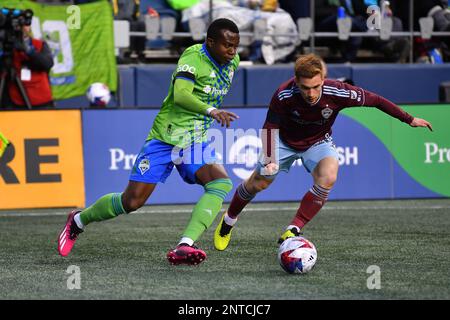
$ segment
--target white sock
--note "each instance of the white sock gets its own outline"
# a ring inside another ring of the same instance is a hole
[[[235,218],[231,218],[227,215],[229,214],[227,212],[224,217],[224,221],[227,225],[232,226],[236,223],[238,219],[237,217]]]
[[[74,221],[75,219],[75,224],[76,222],[78,228],[83,229],[84,229],[84,225],[82,221],[81,223],[80,214],[81,213],[77,213],[73,218]]]
[[[286,229],[286,230],[290,230],[290,229],[294,228],[300,233],[301,230],[298,226],[294,225],[289,225]]]
[[[83,229],[85,228],[83,227],[85,227],[80,218],[80,213],[78,213],[74,216],[74,220],[78,227],[78,228]]]
[[[182,237],[178,244],[179,245],[183,243],[188,245],[191,246],[194,244],[194,241],[191,239],[187,237]]]

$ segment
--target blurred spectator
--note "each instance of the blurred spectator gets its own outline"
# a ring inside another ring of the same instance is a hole
[[[413,3],[414,7],[413,28],[416,32],[420,30],[419,19],[423,17],[432,17],[434,22],[434,31],[449,31],[450,15],[448,0],[414,0]],[[450,37],[435,37],[427,40],[420,37],[415,37],[414,48],[414,53],[415,61],[427,63],[437,63],[450,60]],[[410,1],[395,0],[391,1],[392,6],[402,20],[405,26],[410,26],[409,7]]]
[[[367,31],[366,18],[365,19],[366,13],[363,6],[354,7],[353,2],[359,5],[359,1],[349,1],[329,0],[318,0],[315,2],[316,22],[316,31],[323,32],[337,32],[337,11],[339,7],[344,6],[346,14],[352,18],[352,25],[351,32],[363,32]],[[336,39],[331,40],[337,45],[342,57],[342,62],[353,62],[356,58],[358,49],[359,49],[362,43],[362,37],[351,37],[346,41],[340,41]]]
[[[200,1],[201,0],[167,0],[167,2],[173,9],[178,10],[183,10],[188,8],[194,5]]]
[[[213,2],[212,19],[227,18],[235,22],[241,32],[253,32],[254,23],[259,19],[265,19],[267,23],[266,32],[262,42],[253,40],[243,36],[241,38],[241,46],[250,45],[251,51],[249,58],[253,61],[258,61],[262,58],[266,64],[270,65],[282,60],[294,52],[298,41],[296,24],[288,13],[280,8],[274,3],[271,4],[262,0],[241,0],[237,1],[229,0],[217,0]],[[194,4],[186,7],[182,11],[182,23],[186,30],[188,30],[188,21],[193,18],[203,18],[206,25],[209,21],[210,5],[210,0],[199,0]],[[172,0],[168,2],[176,8],[175,3],[196,2],[188,0]],[[294,34],[291,36],[271,36],[271,34]]]
[[[49,73],[54,64],[52,55],[49,47],[46,42],[41,40],[32,38],[31,27],[25,25],[22,27],[23,41],[15,41],[12,53],[12,66],[6,65],[5,60],[0,61],[3,68],[11,70],[4,70],[9,73],[8,90],[8,96],[5,95],[2,106],[11,107],[18,107],[22,108],[26,106],[24,98],[16,82],[16,78],[20,79],[21,84],[23,85],[26,96],[29,100],[33,108],[50,107],[54,107],[49,77]]]
[[[284,10],[289,13],[294,21],[295,23],[299,18],[310,17],[310,1],[302,1],[282,0],[278,0],[278,1],[280,8]]]
[[[413,0],[414,10],[413,27],[415,31],[420,31],[419,22],[419,18],[429,16],[434,18],[434,31],[450,31],[449,26],[450,12],[448,0]],[[399,17],[403,22],[404,26],[409,26],[410,22],[409,20],[410,10],[409,6],[411,1],[397,0],[392,0],[391,5]]]
[[[179,25],[181,16],[180,9],[176,9],[172,8],[169,4],[170,0],[140,0],[140,7],[141,15],[159,16],[161,19],[166,17],[170,17],[175,19],[176,23],[176,31],[180,31],[183,29]],[[146,47],[152,50],[173,50],[177,51],[179,46],[183,46],[184,43],[188,41],[187,46],[191,45],[192,40],[188,40],[187,38],[173,39],[169,41],[162,39],[162,37],[159,37],[156,39],[148,41]],[[199,0],[186,0],[190,2]]]
[[[418,23],[418,20],[423,17],[432,17],[434,22],[433,31],[450,31],[450,13],[448,0],[423,0],[414,2],[416,23]],[[450,42],[450,37],[434,37],[428,40],[420,38],[416,38],[416,50],[415,50],[417,62],[421,62],[437,64],[450,60],[450,52],[449,48]]]
[[[390,62],[396,62],[405,63],[408,61],[409,53],[411,45],[407,37],[392,37],[390,40],[384,41],[378,38],[368,38],[367,43],[369,44],[369,48],[376,52],[381,52],[386,59]],[[382,8],[382,13],[386,16],[392,18],[392,32],[400,32],[406,29],[403,24],[402,20],[397,16],[398,11],[391,7],[391,1],[383,0],[379,0],[378,5]]]
[[[186,7],[194,4],[200,0],[187,0],[183,1],[177,0],[174,1],[170,0],[141,0],[140,3],[141,10],[141,14],[145,14],[152,10],[156,11],[161,17],[168,16],[175,18],[177,20],[179,20],[181,15],[179,11]]]
[[[418,1],[416,0],[414,3],[415,17],[417,20],[421,17],[432,17],[434,21],[434,31],[450,31],[450,12],[449,7],[448,0],[424,0]]]
[[[140,14],[140,0],[110,0],[113,10],[114,20],[126,20],[130,22],[130,31],[145,32],[145,23],[143,19]],[[129,52],[126,53],[126,55],[132,58],[143,59],[145,47],[146,38],[142,36],[130,36],[130,45]]]
[[[385,1],[369,0],[316,0],[316,31],[331,32],[337,32],[337,28],[338,8],[343,7],[346,15],[352,19],[352,23],[351,32],[368,32],[367,21],[368,18],[367,9],[370,5],[381,5]],[[395,62],[405,62],[409,51],[409,45],[407,39],[403,38],[392,38],[388,41],[383,41],[378,38],[366,39],[370,49],[382,52],[385,57],[390,61]],[[351,37],[346,41],[335,40],[342,56],[342,62],[354,62],[357,57],[357,52],[363,43],[363,37]],[[391,16],[393,21],[393,26],[392,31],[403,31],[403,26],[402,22],[399,18],[392,15],[392,10],[388,10],[386,14]]]

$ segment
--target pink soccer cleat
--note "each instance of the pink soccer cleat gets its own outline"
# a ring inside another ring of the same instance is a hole
[[[61,256],[67,256],[70,252],[78,236],[83,230],[79,228],[76,224],[74,220],[74,216],[81,211],[72,210],[67,218],[66,225],[60,233],[58,239],[58,251]]]
[[[180,244],[174,249],[168,252],[167,257],[168,261],[173,265],[185,264],[192,265],[196,265],[200,263],[206,259],[206,253],[202,250],[194,246],[190,246],[186,244]]]

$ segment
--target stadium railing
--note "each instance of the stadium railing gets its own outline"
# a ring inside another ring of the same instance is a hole
[[[381,17],[381,11],[375,13],[375,18],[379,20],[378,28],[367,32],[352,32],[345,27],[346,23],[338,23],[338,32],[317,32],[314,30],[315,20],[315,0],[310,0],[310,17],[300,18],[297,21],[298,33],[271,33],[270,36],[296,37],[300,42],[305,41],[309,41],[310,52],[315,52],[316,47],[315,43],[317,38],[322,38],[333,37],[345,40],[351,37],[378,37],[385,41],[393,37],[407,37],[412,44],[414,37],[421,37],[428,40],[432,37],[450,37],[450,32],[433,31],[433,18],[429,17],[420,18],[420,31],[415,31],[413,27],[414,19],[414,0],[409,0],[409,19],[410,23],[408,31],[398,32],[392,32],[392,23],[388,23],[389,18],[385,18]],[[146,37],[147,40],[155,40],[159,38],[169,41],[175,38],[190,38],[195,41],[203,40],[206,35],[206,25],[202,19],[191,19],[189,22],[190,32],[183,32],[175,31],[177,22],[175,18],[171,16],[166,16],[162,17],[145,15],[146,31],[144,32],[130,31],[128,24],[121,21],[115,22],[115,31],[117,39],[122,39],[116,43],[120,44],[120,48],[127,47],[126,39],[131,36]],[[262,40],[267,34],[263,19],[256,19],[254,25],[254,32],[240,32],[244,45],[254,40]],[[413,64],[413,46],[414,45],[410,45],[409,62]],[[212,17],[212,8],[209,16]],[[350,18],[339,19],[341,20],[350,19]]]

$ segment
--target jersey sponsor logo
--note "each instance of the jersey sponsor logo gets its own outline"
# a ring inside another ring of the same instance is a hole
[[[150,161],[147,159],[142,159],[139,163],[138,167],[141,173],[141,175],[144,175],[146,171],[148,171],[150,167]]]
[[[332,115],[333,111],[333,110],[328,107],[324,108],[321,112],[322,116],[326,119],[327,119]]]
[[[204,87],[203,90],[206,94],[209,94],[211,92],[212,88],[208,85]]]
[[[206,85],[203,89],[203,93],[204,91],[207,95],[208,94],[212,93],[211,94],[216,96],[221,95],[226,95],[228,93],[228,89],[226,88],[222,89],[218,89],[214,87],[212,87],[208,85]]]
[[[359,103],[361,100],[361,92],[358,92],[354,90],[349,91],[351,92],[351,94],[350,98],[354,100],[357,100]]]
[[[178,66],[177,71],[178,72],[188,72],[194,74],[195,74],[196,69],[195,68],[195,67],[190,66],[186,64],[180,66]]]
[[[212,92],[214,96],[215,95],[226,95],[228,93],[228,89],[227,88],[221,89],[213,88]]]

